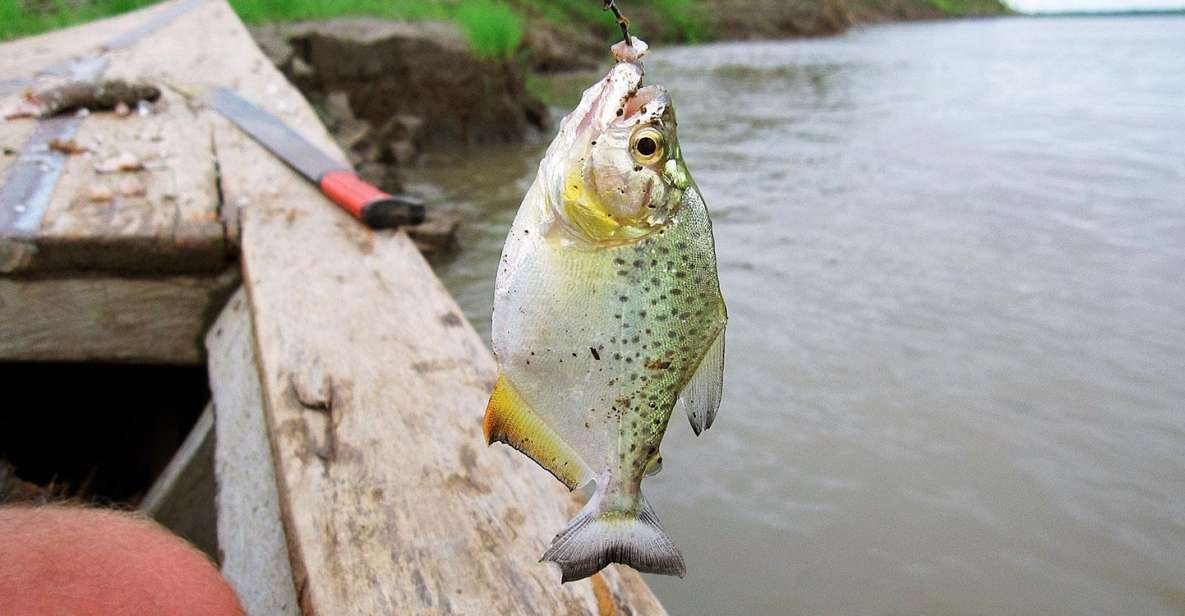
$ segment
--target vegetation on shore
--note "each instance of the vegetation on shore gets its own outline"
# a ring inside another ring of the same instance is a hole
[[[364,16],[408,20],[439,19],[455,22],[464,31],[477,55],[485,57],[511,57],[519,47],[528,24],[541,20],[598,34],[606,39],[616,36],[616,26],[602,8],[602,0],[229,0],[245,23],[325,19],[343,16]],[[692,43],[736,34],[715,30],[716,12],[751,11],[760,16],[762,2],[777,4],[784,0],[753,0],[722,3],[709,0],[639,0],[624,7],[648,38]],[[129,11],[150,4],[155,0],[0,0],[0,40],[29,35]],[[1009,12],[1000,0],[840,0],[860,22],[950,16],[997,15]],[[829,0],[801,0],[804,13]],[[817,34],[823,32],[791,31],[798,34]]]

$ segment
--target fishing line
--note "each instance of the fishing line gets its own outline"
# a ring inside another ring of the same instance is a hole
[[[629,32],[629,21],[621,12],[617,6],[615,0],[604,0],[603,5],[603,10],[610,10],[613,14],[620,26],[626,45],[632,47],[632,39]]]

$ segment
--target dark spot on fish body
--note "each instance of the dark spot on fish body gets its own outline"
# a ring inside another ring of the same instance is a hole
[[[600,356],[598,352],[595,348],[589,346],[589,350],[594,360],[600,360]]]

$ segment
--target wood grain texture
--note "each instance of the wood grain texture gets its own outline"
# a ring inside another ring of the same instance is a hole
[[[409,239],[401,232],[372,232],[348,217],[246,137],[222,123],[215,124],[215,141],[225,201],[249,205],[242,210],[242,258],[284,524],[301,607],[305,614],[626,614],[663,614],[663,610],[640,578],[628,569],[611,568],[592,579],[561,586],[558,572],[537,560],[554,534],[563,528],[571,515],[569,494],[549,474],[505,447],[485,447],[479,424],[494,377],[493,359]],[[216,74],[292,124],[302,134],[336,156],[342,156],[310,108],[263,57],[227,6],[218,1],[198,10],[184,21],[196,30],[182,39],[219,38],[218,57],[206,57],[203,74]]]
[[[217,525],[223,575],[235,589],[247,614],[256,615],[297,616],[299,609],[280,512],[279,498],[264,414],[250,320],[241,289],[231,300],[207,336],[210,379],[215,415],[216,447],[214,465],[217,487]]]
[[[85,154],[69,156],[36,240],[38,254],[26,265],[25,270],[60,270],[145,271],[174,273],[220,271],[230,263],[229,248],[219,213],[220,205],[208,117],[189,108],[180,95],[166,88],[151,115],[120,117],[112,113],[94,113],[83,122],[74,141],[92,150]],[[145,171],[100,173],[95,169],[125,153],[146,165]],[[87,194],[96,187],[108,188],[115,197],[109,202],[93,201]],[[142,188],[143,194],[124,194],[125,184]]]
[[[234,271],[215,276],[174,276],[158,278],[119,278],[102,275],[76,275],[60,278],[0,278],[0,323],[4,329],[0,341],[0,360],[31,361],[83,361],[92,360],[179,364],[195,364],[204,361],[204,350],[201,340],[207,327],[237,283],[238,275]]]
[[[179,93],[163,87],[164,92],[151,114],[119,116],[111,112],[94,112],[83,121],[73,142],[87,151],[68,156],[61,180],[53,194],[39,233],[29,241],[0,238],[0,253],[11,257],[0,260],[0,272],[31,272],[72,270],[171,273],[220,271],[228,265],[233,248],[222,224],[208,113],[190,108]],[[65,57],[93,51],[107,40],[151,20],[162,8],[155,6],[119,18],[83,25],[62,32],[0,44],[0,79],[32,74],[57,53],[38,54],[40,50],[59,45],[71,51]],[[127,48],[108,53],[109,65],[103,76],[118,75],[131,83],[154,81],[161,87],[170,68],[168,57],[153,53],[151,48],[176,30],[176,21]],[[0,124],[0,145],[19,150],[18,134],[31,131],[36,120],[22,119]],[[104,163],[126,153],[144,164],[145,170],[98,173]],[[104,201],[92,198],[93,192],[107,188],[114,198]]]
[[[7,42],[0,46],[0,80],[31,77],[39,71],[54,64],[92,53],[113,38],[140,25],[169,10],[184,0],[169,0],[137,11],[88,23],[83,25]]]
[[[214,459],[214,417],[212,405],[208,405],[181,446],[141,501],[139,509],[213,558],[218,559],[218,540],[216,528]]]

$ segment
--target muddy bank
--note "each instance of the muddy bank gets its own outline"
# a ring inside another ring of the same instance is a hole
[[[403,192],[398,169],[416,163],[425,153],[464,146],[517,142],[530,132],[550,128],[546,105],[526,91],[526,69],[516,61],[475,58],[460,31],[451,24],[439,22],[400,22],[371,19],[339,19],[330,21],[271,24],[252,28],[254,37],[271,60],[312,103],[361,176],[390,193]],[[424,252],[438,252],[452,247],[460,218],[454,214],[434,207],[425,223],[408,229],[410,236]]]
[[[529,131],[549,128],[545,105],[527,92],[525,70],[513,60],[487,60],[474,57],[459,30],[451,24],[436,22],[407,23],[372,19],[339,19],[330,21],[264,25],[251,30],[268,56],[311,102],[362,173],[388,190],[398,190],[398,180],[391,170],[414,161],[426,151],[457,146],[515,142]]]

